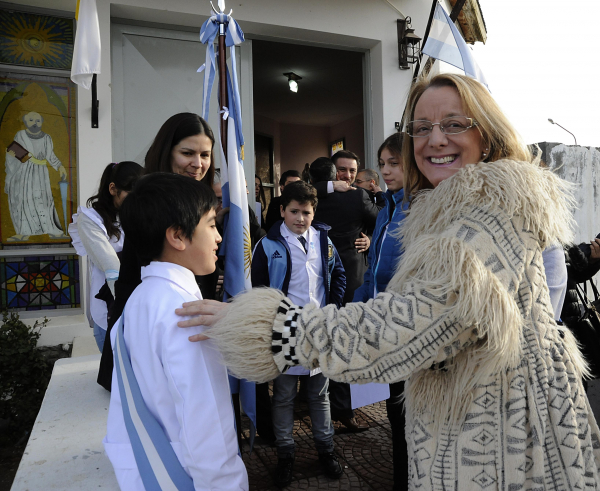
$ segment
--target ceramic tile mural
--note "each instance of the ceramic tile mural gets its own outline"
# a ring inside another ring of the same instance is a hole
[[[0,8],[0,63],[28,66],[70,70],[73,52],[74,34],[74,23],[73,19],[6,10]]]
[[[12,309],[20,311],[50,310],[80,307],[79,259],[77,255],[66,255],[62,256],[29,256],[0,258],[0,309]]]
[[[0,196],[0,241],[3,246],[29,246],[33,244],[66,244],[71,241],[66,232],[72,215],[77,209],[76,113],[74,84],[68,78],[12,73],[0,73],[0,147],[3,151],[5,165],[0,165],[0,181],[3,191]]]

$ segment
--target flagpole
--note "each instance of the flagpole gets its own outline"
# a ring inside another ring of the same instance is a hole
[[[224,22],[219,24],[218,51],[219,81],[219,97],[221,109],[229,106],[228,101],[226,66],[225,26]],[[228,121],[222,117],[220,117],[221,140],[222,146],[224,150],[225,160],[227,159],[227,127]],[[227,166],[227,161],[223,163]]]

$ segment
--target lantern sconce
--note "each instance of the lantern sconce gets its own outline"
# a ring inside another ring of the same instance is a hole
[[[297,93],[298,91],[298,85],[297,81],[301,80],[303,78],[292,72],[282,74],[288,78],[288,82],[290,91]]]
[[[398,19],[397,22],[398,47],[399,61],[399,69],[408,69],[410,68],[409,64],[415,64],[418,60],[420,55],[421,45],[420,47],[421,38],[414,33],[414,30],[411,25],[411,17],[407,17],[404,19]]]

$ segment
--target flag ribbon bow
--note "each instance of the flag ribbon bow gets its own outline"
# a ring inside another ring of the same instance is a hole
[[[227,80],[229,89],[230,105],[229,111],[235,124],[238,146],[238,150],[241,156],[241,148],[244,144],[244,140],[242,130],[241,106],[240,101],[237,73],[237,67],[235,51],[235,47],[244,41],[244,34],[236,21],[229,15],[222,13],[211,15],[211,17],[202,25],[200,32],[200,40],[203,44],[207,44],[204,78],[203,100],[202,115],[203,119],[208,120],[210,101],[216,70],[216,58],[214,49],[212,49],[216,38],[219,33],[219,26],[223,25],[225,29],[225,45],[230,48],[230,52],[232,72],[233,78],[227,72]],[[233,94],[233,102],[231,97]]]

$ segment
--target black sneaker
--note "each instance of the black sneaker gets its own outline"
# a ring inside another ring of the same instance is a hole
[[[293,467],[295,458],[293,454],[289,454],[278,458],[278,462],[274,477],[274,482],[277,487],[282,488],[286,487],[291,483],[293,475]]]
[[[324,452],[319,454],[319,460],[324,471],[326,476],[333,479],[338,479],[343,475],[343,470],[341,466],[333,452]]]

